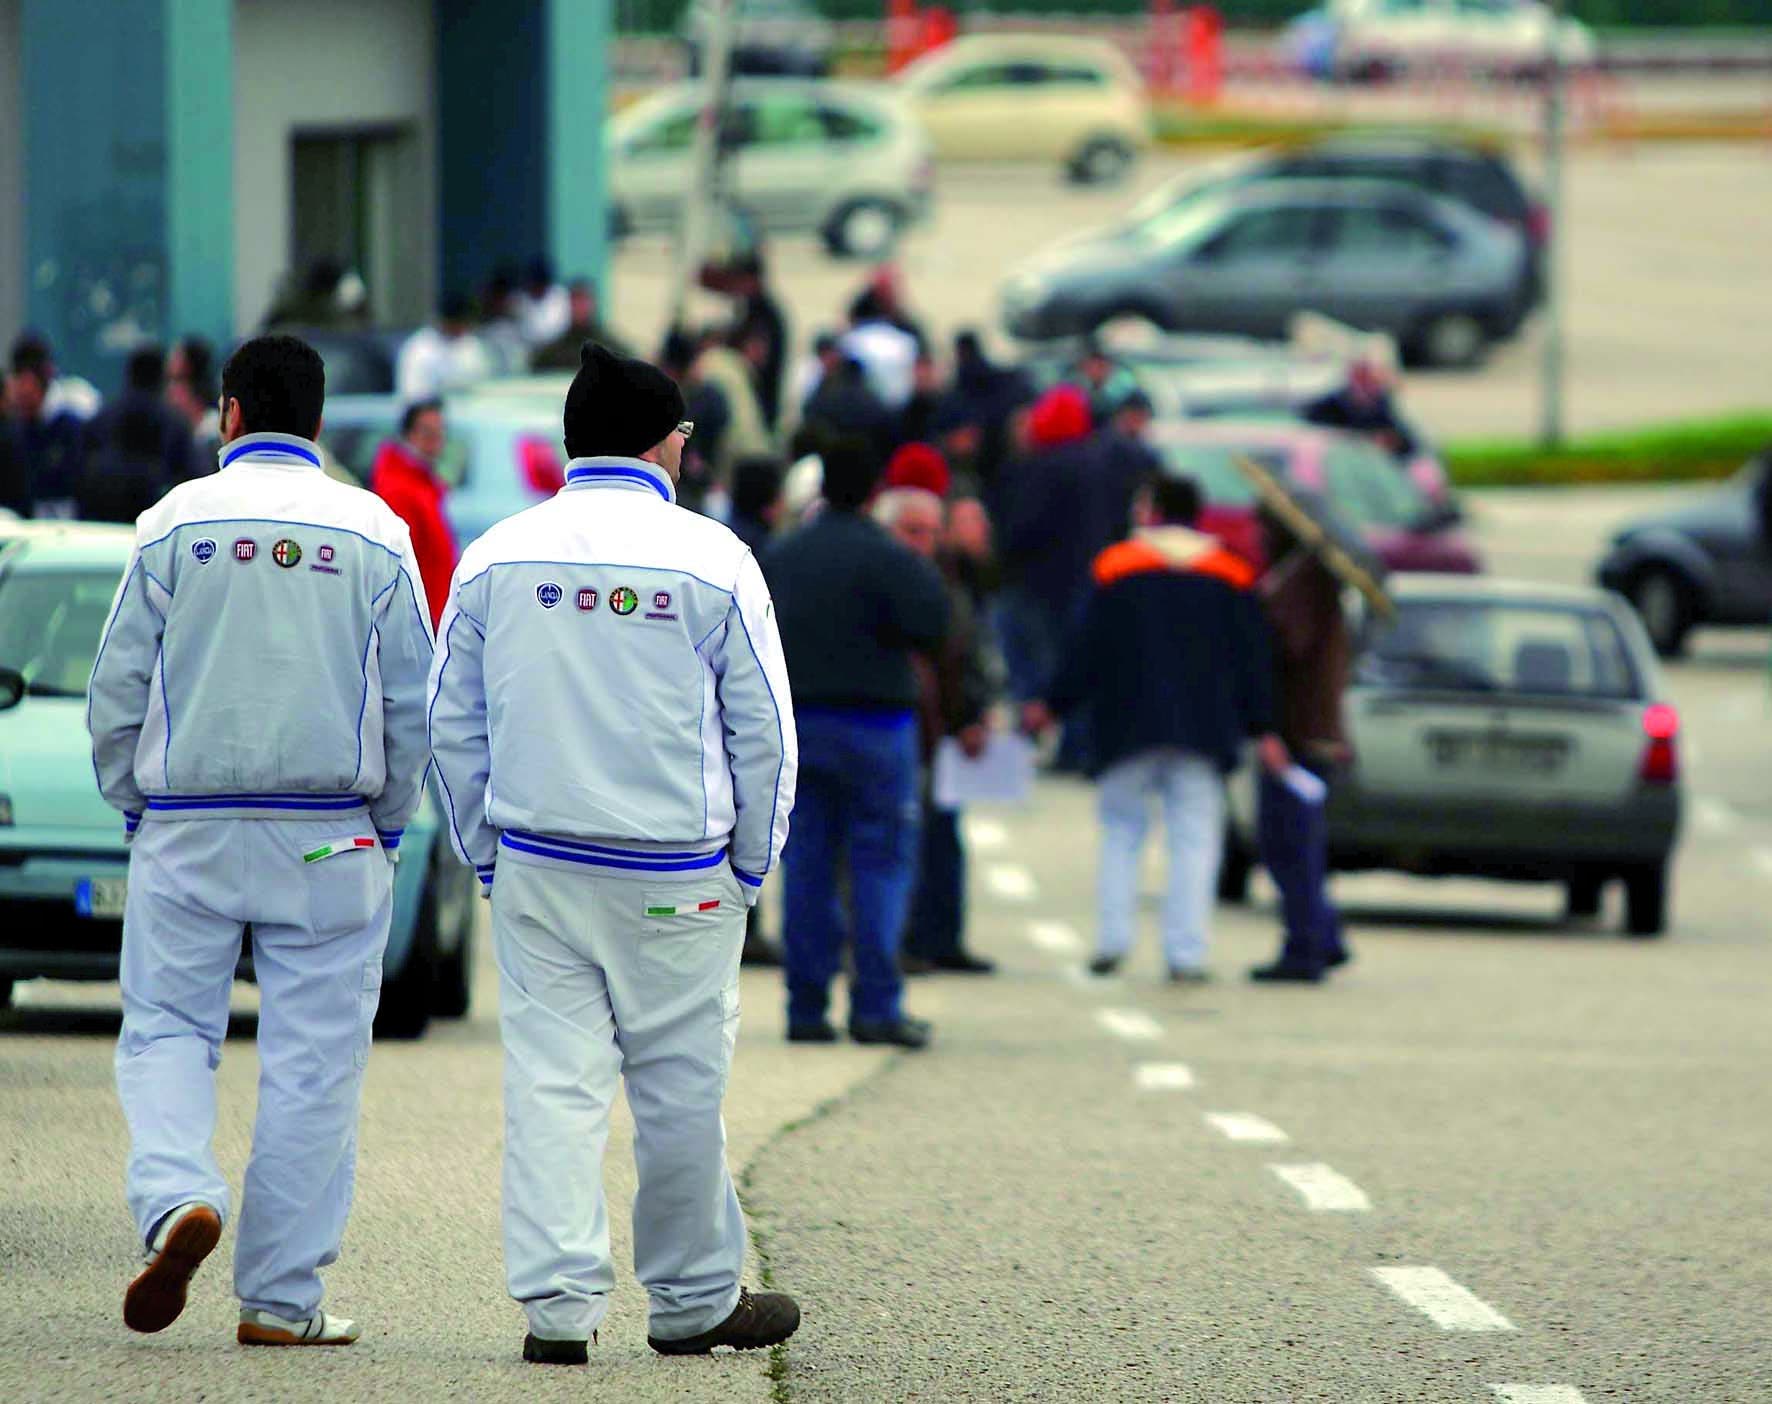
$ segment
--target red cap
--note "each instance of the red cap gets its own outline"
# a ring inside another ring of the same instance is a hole
[[[951,487],[951,476],[948,464],[941,452],[927,443],[913,442],[901,446],[892,456],[887,465],[884,486],[888,488],[921,488],[945,499]]]
[[[1034,444],[1044,447],[1051,447],[1085,437],[1090,433],[1092,426],[1089,402],[1082,390],[1071,384],[1059,384],[1037,399],[1030,412],[1029,435]]]

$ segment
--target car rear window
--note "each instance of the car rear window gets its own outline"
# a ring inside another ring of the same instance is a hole
[[[0,665],[23,675],[30,696],[84,697],[120,571],[92,569],[37,569],[16,565],[0,572]]]
[[[1325,452],[1323,464],[1326,494],[1340,512],[1358,525],[1392,529],[1408,529],[1427,515],[1428,503],[1406,474],[1402,466],[1384,452],[1359,441],[1335,442]]]
[[[1628,700],[1642,697],[1642,683],[1616,622],[1601,609],[1498,601],[1402,600],[1393,623],[1372,625],[1355,674],[1363,685],[1388,689],[1496,693]]]
[[[1494,218],[1517,223],[1525,219],[1529,210],[1525,196],[1517,180],[1494,159],[1477,156],[1441,158],[1431,166],[1430,182],[1435,189],[1451,196]]]

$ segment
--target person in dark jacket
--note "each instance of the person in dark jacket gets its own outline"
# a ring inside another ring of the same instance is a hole
[[[780,424],[783,392],[783,380],[789,341],[787,322],[778,300],[769,290],[766,270],[761,255],[753,251],[741,255],[727,267],[727,292],[739,302],[732,340],[751,365],[754,387],[767,429],[773,434]]]
[[[1189,479],[1162,477],[1140,498],[1141,529],[1101,554],[1092,566],[1095,585],[1083,622],[1045,701],[1029,710],[1034,726],[1050,726],[1053,714],[1086,707],[1092,712],[1101,835],[1098,947],[1091,972],[1108,975],[1119,966],[1133,944],[1139,864],[1153,797],[1161,801],[1169,843],[1169,879],[1162,920],[1165,956],[1172,981],[1205,980],[1206,937],[1222,849],[1224,777],[1236,764],[1245,739],[1256,737],[1263,767],[1277,773],[1289,763],[1274,727],[1269,640],[1252,588],[1254,571],[1213,537],[1192,529],[1202,504],[1198,487]]]
[[[10,355],[6,403],[13,450],[23,465],[29,485],[31,516],[63,519],[75,514],[87,428],[86,422],[68,406],[56,404],[52,392],[58,375],[49,343],[33,332],[24,332],[13,343]]]
[[[1114,407],[1100,436],[1100,470],[1090,489],[1092,529],[1097,535],[1100,550],[1124,538],[1132,526],[1131,518],[1134,500],[1140,488],[1161,472],[1161,460],[1144,438],[1155,415],[1152,402],[1143,390],[1132,390]]]
[[[617,354],[626,356],[631,354],[627,343],[600,318],[596,286],[588,280],[578,278],[568,286],[570,319],[567,329],[557,337],[537,347],[530,355],[530,369],[537,371],[561,370],[575,372],[581,362],[581,349],[584,342],[590,341],[606,346]]]
[[[771,542],[782,513],[782,496],[785,468],[781,460],[774,456],[749,456],[738,460],[735,465],[731,490],[731,513],[728,525],[759,559]]]
[[[923,1047],[931,1036],[928,1024],[904,1015],[898,949],[914,884],[918,836],[918,694],[912,654],[940,649],[948,631],[948,601],[937,569],[893,540],[864,510],[879,477],[879,463],[864,443],[842,439],[822,446],[824,513],[771,547],[761,562],[775,603],[793,696],[800,760],[794,827],[785,852],[784,936],[790,1041],[831,1042],[838,1035],[827,1019],[829,988],[847,940],[853,948],[849,1033],[858,1042]],[[840,896],[839,873],[847,854],[848,912]]]
[[[1377,361],[1362,358],[1351,366],[1346,387],[1307,404],[1301,415],[1309,423],[1354,432],[1370,438],[1398,459],[1407,459],[1417,453],[1417,437],[1395,407],[1385,371]]]
[[[849,437],[864,440],[870,455],[882,461],[894,446],[897,420],[871,387],[861,362],[845,354],[821,380],[803,408],[802,427],[830,437]]]
[[[145,346],[131,353],[126,364],[126,387],[121,394],[87,425],[87,438],[77,494],[77,513],[83,520],[132,522],[176,483],[188,477],[194,460],[190,427],[163,401],[165,354],[160,346]]]
[[[1280,736],[1299,764],[1327,787],[1349,754],[1342,714],[1342,700],[1352,669],[1353,643],[1340,602],[1340,585],[1328,571],[1279,521],[1264,512],[1260,518],[1269,567],[1257,586],[1274,641]],[[1328,893],[1326,793],[1311,796],[1273,774],[1262,776],[1259,797],[1259,839],[1263,863],[1280,891],[1285,930],[1279,958],[1250,972],[1255,981],[1315,983],[1350,958],[1343,939],[1339,914]]]

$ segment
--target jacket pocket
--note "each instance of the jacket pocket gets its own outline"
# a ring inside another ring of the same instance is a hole
[[[300,859],[307,892],[310,937],[316,943],[362,929],[370,921],[381,901],[392,871],[378,843],[363,846],[360,835],[345,833],[329,839],[306,841]]]

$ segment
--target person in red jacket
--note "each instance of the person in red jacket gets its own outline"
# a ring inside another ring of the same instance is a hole
[[[458,554],[453,534],[442,507],[447,489],[434,466],[446,443],[443,410],[440,400],[432,399],[413,402],[402,415],[399,438],[382,444],[372,466],[370,486],[408,526],[435,628],[445,605]]]

